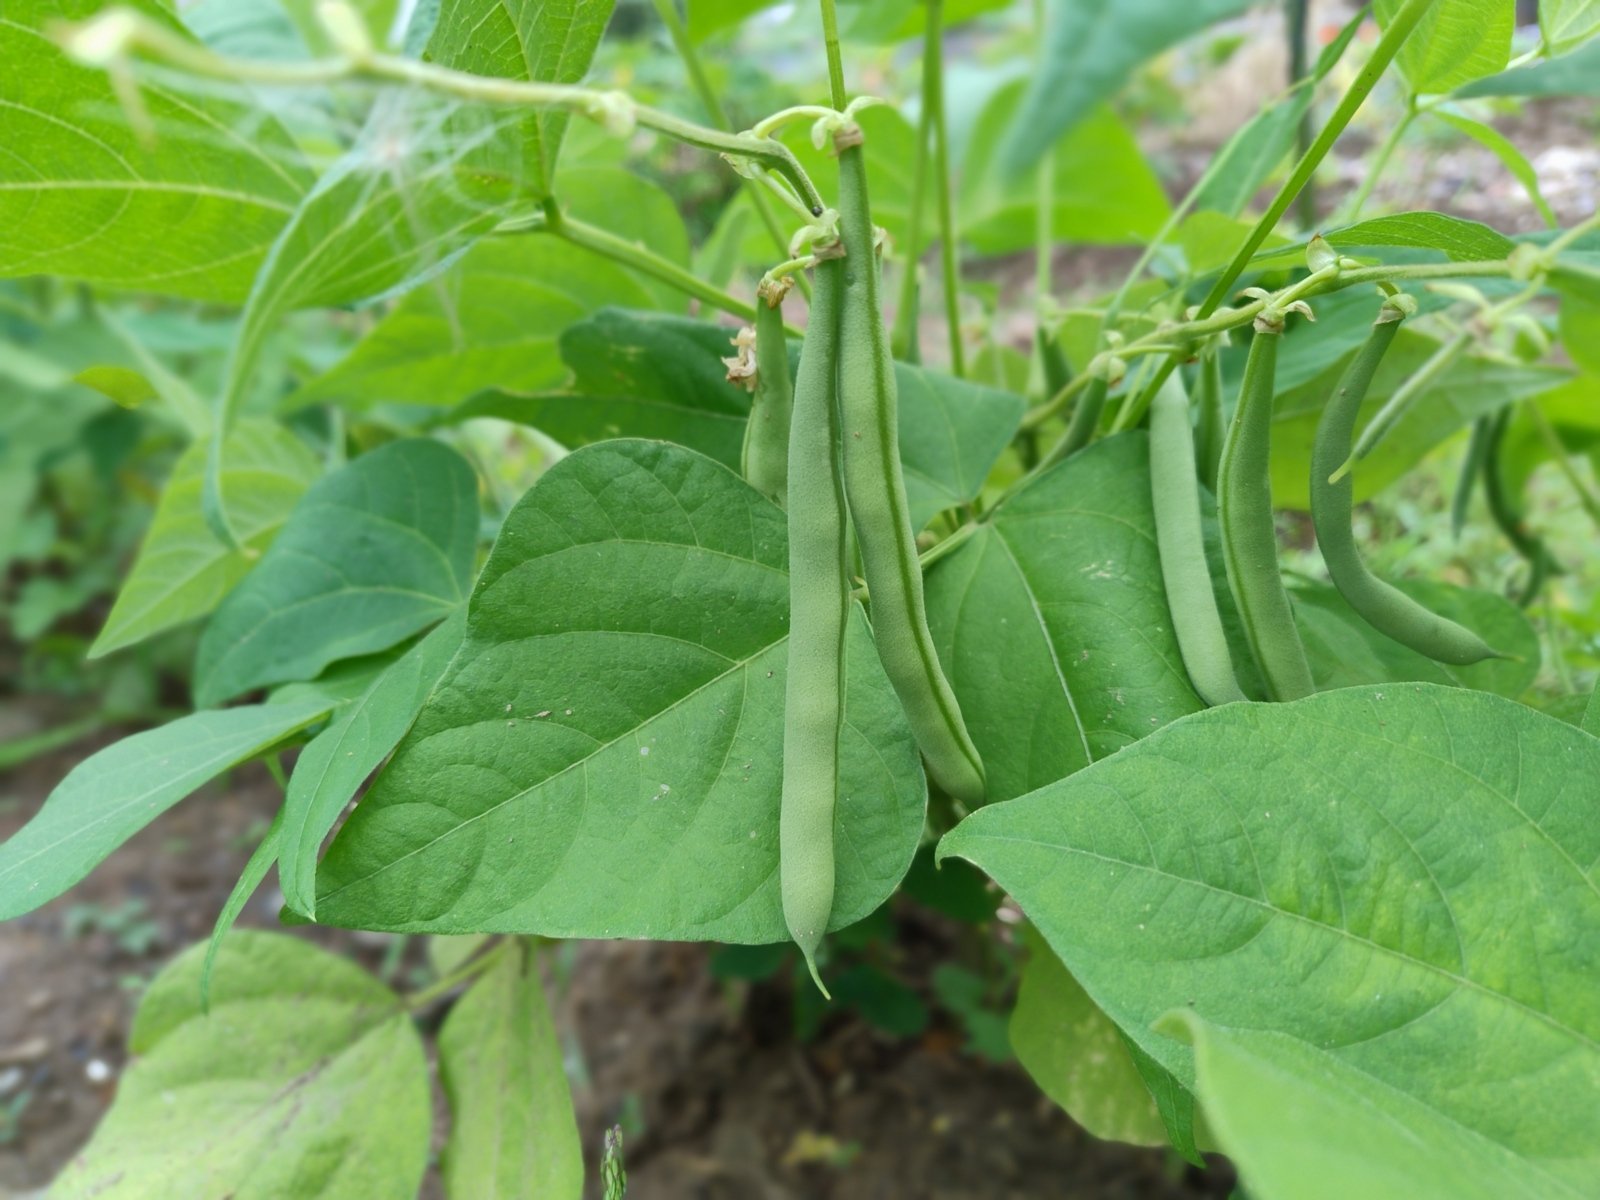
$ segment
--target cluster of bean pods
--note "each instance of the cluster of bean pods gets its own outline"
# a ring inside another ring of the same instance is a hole
[[[984,768],[933,646],[924,610],[923,581],[899,457],[896,378],[880,302],[880,278],[859,126],[845,114],[832,131],[839,167],[837,226],[813,242],[814,288],[797,377],[791,384],[782,305],[789,280],[768,276],[759,291],[754,334],[754,397],[742,459],[750,483],[788,512],[791,593],[780,828],[781,892],[785,921],[820,989],[815,954],[832,916],[835,885],[834,844],[847,673],[846,650],[857,564],[867,586],[873,639],[934,784],[963,805],[984,802]],[[1199,421],[1194,423],[1181,377],[1173,373],[1155,395],[1149,413],[1152,497],[1163,582],[1183,663],[1197,694],[1210,706],[1246,700],[1223,624],[1202,535],[1201,486],[1215,491],[1227,585],[1268,699],[1286,702],[1311,695],[1316,686],[1280,570],[1269,470],[1278,347],[1294,304],[1282,310],[1268,306],[1257,317],[1232,418],[1224,420],[1219,357],[1208,353],[1198,369]],[[1359,410],[1401,323],[1416,307],[1411,297],[1393,293],[1323,407],[1312,454],[1310,490],[1314,530],[1333,584],[1358,616],[1384,635],[1442,664],[1470,665],[1499,655],[1475,633],[1421,605],[1368,570],[1352,534],[1353,466],[1376,444],[1418,387],[1401,390],[1352,448]],[[1530,591],[1550,568],[1549,552],[1524,527],[1503,486],[1496,449],[1504,430],[1504,415],[1476,427],[1456,518],[1480,475],[1496,521],[1530,563]],[[1097,374],[1084,390],[1065,436],[1041,467],[1080,451],[1098,432],[1110,382]]]
[[[834,825],[839,791],[840,735],[845,715],[846,639],[853,601],[852,562],[857,552],[868,591],[872,633],[882,665],[901,703],[933,783],[963,805],[983,803],[984,769],[934,648],[924,609],[923,580],[899,456],[896,378],[880,301],[879,268],[859,126],[846,120],[832,133],[839,164],[838,237],[813,243],[815,281],[798,371],[791,393],[779,286],[765,281],[757,306],[754,401],[744,449],[745,478],[787,510],[791,585],[780,833],[781,890],[785,921],[820,988],[815,952],[831,917],[834,894]]]
[[[1149,416],[1152,493],[1164,583],[1185,668],[1198,694],[1211,706],[1243,699],[1217,605],[1202,543],[1198,481],[1202,471],[1214,481],[1227,583],[1240,615],[1248,646],[1271,700],[1295,700],[1313,693],[1315,684],[1280,571],[1268,468],[1278,347],[1285,327],[1285,314],[1269,310],[1256,320],[1237,403],[1219,443],[1220,382],[1214,356],[1201,367],[1202,404],[1198,429],[1191,433],[1188,400],[1175,374],[1156,397]],[[1324,404],[1313,447],[1310,484],[1312,524],[1332,582],[1351,608],[1374,629],[1427,657],[1451,665],[1470,665],[1499,655],[1475,633],[1431,611],[1372,573],[1363,562],[1352,530],[1353,478],[1349,468],[1364,452],[1351,446],[1359,409],[1403,319],[1416,308],[1409,296],[1387,296],[1373,327]],[[1498,474],[1488,445],[1484,457],[1469,454],[1471,472],[1484,471],[1493,506]],[[1536,569],[1547,557],[1541,546],[1524,550]],[[1520,530],[1520,522],[1507,517],[1508,527]]]

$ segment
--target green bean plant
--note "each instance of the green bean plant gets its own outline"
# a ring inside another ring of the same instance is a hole
[[[1131,136],[1125,88],[1181,43],[1252,7],[1244,0],[819,0],[776,15],[760,0],[655,0],[614,15],[611,0],[122,0],[6,0],[0,8],[0,289],[12,392],[0,446],[0,503],[19,530],[48,498],[36,481],[85,446],[106,505],[146,522],[86,659],[176,650],[194,707],[91,754],[0,849],[0,919],[61,897],[141,827],[235,765],[263,758],[284,799],[206,942],[178,956],[142,995],[115,1103],[50,1197],[414,1197],[430,1164],[430,1060],[416,1016],[449,998],[433,1056],[451,1114],[438,1174],[451,1198],[568,1197],[624,1193],[620,1134],[582,1146],[539,963],[556,938],[722,942],[716,970],[792,977],[797,1013],[862,1002],[857,950],[897,891],[961,916],[990,940],[1013,1052],[1046,1094],[1097,1137],[1228,1156],[1251,1199],[1594,1197],[1600,1187],[1600,730],[1587,563],[1526,499],[1532,490],[1600,523],[1600,215],[1558,224],[1522,151],[1493,124],[1530,97],[1597,95],[1600,2],[1541,0],[1538,30],[1516,30],[1513,0],[1377,0],[1305,54],[1306,4],[1288,4],[1291,76],[1173,202]],[[1526,190],[1548,228],[1514,233],[1437,211],[1372,212],[1422,126],[1482,143]],[[479,939],[429,986],[404,995],[296,935],[229,930],[274,868],[286,923]],[[1433,577],[1361,532],[1411,477],[1459,466],[1450,521],[1499,549]],[[985,260],[1031,253],[1036,268],[1026,349],[997,334]],[[1317,172],[1355,121],[1400,106],[1351,195]],[[1058,251],[1083,243],[1133,247],[1120,283],[1070,286]],[[950,30],[1010,56],[976,91],[943,67]],[[756,72],[729,49],[756,28],[778,69]],[[148,510],[126,460],[160,471]]]

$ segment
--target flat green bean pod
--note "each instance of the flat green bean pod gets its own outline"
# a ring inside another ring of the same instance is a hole
[[[789,436],[793,405],[793,391],[781,303],[790,281],[788,276],[763,284],[758,291],[755,322],[755,347],[756,385],[742,449],[742,474],[751,485],[783,508],[787,506]]]
[[[1270,440],[1277,352],[1282,330],[1258,318],[1257,331],[1250,347],[1240,394],[1225,440],[1218,475],[1218,506],[1227,575],[1253,653],[1272,699],[1285,701],[1312,695],[1315,686],[1280,573],[1269,476]]]
[[[837,358],[843,290],[843,264],[836,259],[819,263],[796,387],[792,431],[788,441],[790,606],[780,827],[780,884],[785,921],[818,986],[826,994],[815,964],[815,952],[831,916],[835,884],[834,830],[845,676],[845,640],[851,602],[847,557],[847,519],[840,454],[837,396]]]
[[[1335,482],[1329,481],[1349,456],[1357,415],[1375,374],[1400,325],[1404,313],[1386,302],[1375,325],[1324,407],[1315,438],[1310,473],[1311,512],[1319,546],[1335,586],[1352,608],[1377,631],[1438,662],[1466,666],[1498,655],[1474,632],[1433,612],[1371,573],[1362,559],[1352,529],[1353,477],[1346,472]]]
[[[873,631],[883,667],[898,695],[933,780],[950,795],[968,806],[981,804],[986,790],[981,760],[938,659],[925,616],[923,582],[899,456],[896,382],[878,298],[879,279],[865,169],[858,128],[847,126],[834,138],[839,151],[841,239],[846,252],[839,363],[839,388],[846,492],[869,592]]]
[[[1189,402],[1180,378],[1176,372],[1164,382],[1154,398],[1150,414],[1150,458],[1152,495],[1162,576],[1175,633],[1186,671],[1197,693],[1211,706],[1247,699],[1239,688],[1216,602],[1204,549],[1193,436],[1189,416]]]

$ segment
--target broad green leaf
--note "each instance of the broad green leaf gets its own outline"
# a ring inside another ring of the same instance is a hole
[[[1459,89],[1456,94],[1464,98],[1491,96],[1600,96],[1600,41],[1592,41],[1573,52],[1552,60],[1513,69],[1473,82]]]
[[[1098,103],[1111,100],[1139,65],[1222,18],[1233,16],[1248,6],[1248,0],[1052,0],[1042,63],[1034,76],[997,161],[1010,172],[1033,164],[1057,138],[1090,113]]]
[[[294,394],[291,405],[331,403],[355,410],[388,403],[449,407],[486,388],[533,391],[558,385],[566,374],[555,344],[561,331],[607,303],[650,308],[653,296],[625,270],[551,236],[492,239],[474,246],[450,272],[406,295],[344,360]]]
[[[1528,1180],[1467,1130],[1373,1082],[1371,1078],[1301,1040],[1280,1033],[1226,1028],[1177,1009],[1158,1027],[1195,1045],[1200,1092],[1222,1145],[1239,1168],[1251,1196],[1266,1200],[1348,1200],[1352,1197],[1405,1197],[1409,1200],[1504,1200],[1508,1197],[1546,1194],[1528,1191]]]
[[[1009,1026],[1010,1042],[1018,1060],[1043,1092],[1094,1137],[1147,1146],[1165,1145],[1168,1137],[1151,1096],[1116,1025],[1093,1002],[1040,937],[1028,937],[1029,950]]]
[[[1592,374],[1600,374],[1600,304],[1589,302],[1579,297],[1569,295],[1562,298],[1559,316],[1560,339],[1562,346],[1580,368]]]
[[[1432,387],[1425,390],[1394,428],[1353,473],[1356,501],[1370,497],[1398,478],[1429,451],[1466,427],[1477,417],[1554,388],[1572,377],[1561,369],[1464,356],[1444,372]],[[1337,383],[1346,360],[1342,358],[1313,379],[1276,397],[1271,468],[1274,499],[1279,506],[1305,510],[1309,505],[1310,454],[1322,406]],[[1374,379],[1362,409],[1361,422],[1369,420],[1394,391],[1423,364],[1439,343],[1415,330],[1401,330]]]
[[[1425,13],[1400,48],[1395,62],[1413,94],[1444,93],[1504,69],[1510,59],[1512,34],[1515,22],[1515,6],[1512,0],[1438,0]],[[1402,7],[1406,0],[1374,0],[1374,12],[1380,26],[1386,27]]]
[[[1242,213],[1295,146],[1300,127],[1310,107],[1313,96],[1311,87],[1301,87],[1261,109],[1218,150],[1216,166],[1208,168],[1212,176],[1199,190],[1192,205],[1196,212],[1211,209],[1235,218]],[[1227,260],[1214,265],[1221,267]]]
[[[0,847],[0,921],[38,908],[81,880],[116,848],[173,805],[228,768],[249,759],[322,717],[328,710],[324,703],[306,701],[197,712],[155,729],[132,735],[80,762],[52,792],[32,819]]]
[[[1297,621],[1319,691],[1364,684],[1391,682],[1425,682],[1475,688],[1518,699],[1533,682],[1542,659],[1538,635],[1520,608],[1499,595],[1429,580],[1393,578],[1389,581],[1428,608],[1473,630],[1496,649],[1514,657],[1461,667],[1435,662],[1375,631],[1350,608],[1331,585],[1297,583],[1291,591]]]
[[[423,133],[412,126],[420,115],[404,111],[405,99],[397,93],[380,99],[358,143],[323,174],[279,234],[254,281],[227,364],[207,481],[207,503],[231,519],[233,514],[215,488],[216,472],[225,469],[226,448],[220,440],[233,423],[246,388],[256,371],[265,340],[288,312],[370,298],[401,287],[447,262],[449,257],[492,228],[513,195],[503,182],[482,174],[468,175],[451,152],[421,144]],[[395,149],[395,139],[414,135],[419,143]]]
[[[493,390],[472,398],[450,414],[451,421],[490,415],[535,426],[563,444],[575,447],[618,436],[658,438],[679,443],[737,469],[750,400],[746,392],[727,381],[723,357],[733,353],[730,328],[658,314],[606,309],[564,331],[560,339],[561,354],[574,375],[567,391],[528,395]],[[913,525],[920,529],[940,511],[973,500],[1019,425],[1026,403],[1018,396],[897,362],[900,444]]]
[[[1098,106],[1058,140],[1054,147],[1051,228],[1056,239],[1095,244],[1120,244],[1145,240],[1159,230],[1171,211],[1161,184],[1142,155],[1132,133],[1108,106]],[[981,254],[1004,254],[1034,245],[1039,168],[1007,175],[996,165],[995,156],[1007,128],[1011,127],[1026,81],[1018,80],[999,88],[977,117],[957,199],[960,234]]]
[[[1171,235],[1170,242],[1183,252],[1185,264],[1191,272],[1200,273],[1217,270],[1229,262],[1249,235],[1253,223],[1215,210],[1202,209],[1191,213],[1181,221]],[[1268,237],[1268,245],[1281,246],[1287,239],[1275,234]],[[1098,332],[1098,321],[1092,318],[1094,330]]]
[[[700,42],[720,31],[737,25],[752,15],[774,5],[778,0],[686,0],[687,16],[687,29],[693,41]]]
[[[924,35],[926,28],[926,5],[923,0],[840,0],[841,35],[845,40],[876,44],[893,43]],[[948,29],[986,13],[1006,8],[1011,0],[950,0],[942,5],[941,26]]]
[[[1201,706],[1184,673],[1161,580],[1151,504],[1147,437],[1137,431],[1099,442],[1041,476],[995,510],[964,545],[930,568],[927,578],[927,612],[937,648],[986,767],[989,797],[1003,801],[1079,770]]]
[[[1550,271],[1547,280],[1551,287],[1566,296],[1575,297],[1591,305],[1600,305],[1600,265],[1590,265],[1563,258]]]
[[[1504,260],[1515,248],[1516,242],[1483,223],[1436,212],[1409,212],[1365,220],[1355,224],[1325,231],[1323,235],[1333,247],[1343,253],[1352,254],[1363,250],[1390,247],[1439,251],[1455,261]],[[1251,262],[1251,270],[1268,270],[1280,267],[1303,267],[1306,242],[1301,241],[1292,245],[1260,252]]]
[[[1433,109],[1433,115],[1485,147],[1495,154],[1523,188],[1539,211],[1541,217],[1552,229],[1558,225],[1558,221],[1542,193],[1536,171],[1513,141],[1491,126],[1442,109]]]
[[[614,0],[443,0],[424,58],[445,66],[475,74],[516,80],[575,84],[586,74],[614,7]],[[536,198],[548,194],[568,116],[563,110],[530,108],[511,118],[495,113],[483,142],[468,159],[474,167],[511,177]],[[484,136],[484,121],[462,114],[456,131]]]
[[[750,395],[728,381],[723,357],[735,353],[730,341],[734,330],[700,321],[652,313],[606,308],[560,333],[560,354],[573,378],[564,391],[527,395],[492,390],[470,399],[449,415],[451,420],[490,416],[535,426],[565,446],[576,447],[619,436],[658,438],[688,446],[733,468],[739,465],[745,423],[750,406]]]
[[[670,444],[619,440],[578,450],[552,467],[508,516],[470,602],[467,640],[409,734],[331,846],[319,872],[317,910],[323,923],[430,932],[533,932],[562,937],[639,937],[756,943],[788,940],[779,897],[777,834],[789,583],[784,515],[724,466]],[[904,876],[922,831],[926,793],[914,744],[859,613],[851,631],[839,802],[835,820],[838,874],[832,926],[841,929],[872,912]]]
[[[227,439],[222,488],[242,550],[230,550],[211,533],[201,512],[206,446],[193,444],[180,458],[164,490],[145,540],[102,630],[89,652],[91,657],[106,654],[211,612],[251,567],[321,470],[316,458],[291,433],[272,422],[252,418],[241,421]]]
[[[455,1200],[577,1200],[583,1193],[583,1155],[561,1049],[545,998],[532,945],[514,942],[452,1009],[439,1035],[440,1074],[451,1106],[451,1130],[441,1163],[447,1194]]]
[[[1589,699],[1584,711],[1580,727],[1592,735],[1600,738],[1600,681],[1597,681],[1596,686]]]
[[[1174,1008],[1232,1031],[1297,1039],[1332,1061],[1302,1084],[1335,1093],[1349,1082],[1415,1140],[1449,1123],[1483,1169],[1519,1181],[1499,1195],[1589,1196],[1600,1165],[1600,1009],[1593,983],[1600,950],[1598,739],[1519,704],[1472,690],[1406,684],[1344,689],[1285,704],[1236,704],[1201,712],[1076,775],[1015,801],[979,810],[944,838],[940,852],[974,861],[1020,904],[1094,1002],[1188,1087],[1196,1080],[1191,1050],[1151,1025]]]
[[[6,112],[5,154],[0,155],[0,276],[56,274],[109,286],[231,303],[243,300],[256,269],[311,184],[311,176],[293,143],[275,120],[207,91],[178,91],[144,80],[140,91],[156,136],[143,143],[119,104],[106,72],[75,66],[46,31],[51,22],[83,20],[102,7],[100,0],[8,0],[0,21],[0,108]],[[133,6],[145,16],[182,30],[169,8],[155,0],[140,0]]]
[[[76,1156],[49,1192],[50,1200],[130,1200],[317,1196],[321,1200],[368,1200],[415,1196],[427,1163],[431,1113],[428,1073],[421,1041],[409,1016],[389,989],[346,960],[286,935],[243,931],[227,938],[218,956],[209,1016],[200,1009],[198,982],[206,947],[194,946],[163,970],[146,991],[129,1038],[136,1059],[119,1082],[115,1101],[87,1147]]]
[[[469,588],[478,528],[477,479],[461,455],[438,441],[418,437],[389,443],[322,478],[307,492],[257,566],[222,603],[202,634],[194,667],[197,703],[209,707],[262,685],[314,678],[333,661],[382,651],[444,618],[462,603]]]
[[[943,373],[896,362],[895,367],[899,405],[899,444],[911,517],[914,528],[921,529],[938,513],[977,498],[989,473],[1019,427],[1026,406],[1021,396],[954,378]]]
[[[363,783],[381,765],[410,728],[463,641],[466,610],[460,610],[374,679],[362,694],[337,711],[327,728],[307,745],[296,762],[283,806],[284,833],[279,851],[281,882],[287,906],[314,921],[316,858],[325,838]]]
[[[330,708],[339,707],[362,696],[372,683],[412,647],[403,644],[380,653],[336,662],[314,680],[292,682],[272,689],[268,695],[269,702],[316,698],[328,704]]]
[[[1545,46],[1550,55],[1560,55],[1581,45],[1600,33],[1600,0],[1541,0],[1538,16]]]

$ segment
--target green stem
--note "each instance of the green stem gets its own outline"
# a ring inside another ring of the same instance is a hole
[[[474,979],[496,964],[517,942],[509,938],[494,945],[486,951],[427,986],[406,996],[404,1001],[407,1012],[418,1012],[463,984]]]
[[[1376,183],[1387,167],[1396,149],[1418,114],[1415,97],[1409,97],[1405,112],[1384,140],[1374,158],[1365,171],[1361,182],[1341,220],[1341,224],[1355,223],[1369,200]]]
[[[605,230],[564,214],[558,214],[551,220],[547,208],[547,220],[533,228],[541,229],[663,282],[719,310],[751,322],[756,317],[754,306],[700,279],[691,272],[638,243],[628,241]]]
[[[787,177],[808,205],[821,212],[821,195],[788,147],[774,139],[710,128],[639,103],[622,92],[597,90],[578,86],[483,76],[361,47],[343,47],[339,55],[302,62],[271,62],[216,54],[145,17],[114,8],[72,28],[63,40],[68,52],[90,67],[114,67],[135,50],[143,50],[197,75],[231,82],[310,86],[364,79],[402,83],[485,104],[563,109],[624,131],[637,124],[699,148],[753,160]]]
[[[830,97],[833,108],[842,111],[848,102],[844,79],[836,12],[834,0],[820,0],[820,8],[829,75]]]
[[[1599,210],[1552,241],[1546,248],[1546,254],[1553,258],[1590,232],[1600,229],[1600,212]]]
[[[942,0],[926,0],[928,30],[924,66],[924,104],[932,110],[934,145],[934,179],[938,209],[944,298],[950,345],[951,372],[957,379],[965,376],[965,358],[960,325],[960,284],[958,255],[953,218],[948,157],[948,133],[943,92],[942,17]]]
[[[932,107],[928,101],[929,80],[926,64],[936,52],[930,43],[939,37],[938,26],[930,20],[927,26],[924,54],[923,101],[917,129],[917,149],[914,165],[905,267],[893,338],[895,357],[915,362],[919,360],[917,326],[920,316],[918,271],[922,241],[922,220],[925,203],[925,190],[933,133]]]
[[[1210,315],[1228,295],[1241,274],[1352,119],[1420,20],[1438,0],[1407,0],[1383,32],[1371,56],[1311,146],[1301,157],[1285,182],[1200,307],[1199,316]]]
[[[1286,36],[1288,43],[1288,80],[1291,90],[1307,76],[1307,21],[1309,0],[1286,0]],[[1309,231],[1317,226],[1317,207],[1314,180],[1308,180],[1298,199],[1297,209],[1300,226]],[[1302,117],[1297,130],[1297,149],[1302,156],[1312,143],[1312,118],[1309,107]]]
[[[1196,340],[1247,325],[1268,306],[1282,306],[1294,299],[1329,294],[1355,285],[1430,279],[1510,277],[1512,265],[1504,259],[1446,263],[1383,265],[1344,269],[1335,276],[1309,276],[1266,299],[1257,299],[1243,306],[1226,308],[1187,322],[1168,324],[1117,349],[1117,355],[1125,359],[1159,351],[1173,354],[1158,380],[1163,382],[1181,355],[1189,353]],[[1062,412],[1091,380],[1087,373],[1080,373],[1047,402],[1027,412],[1020,427],[1024,431],[1035,429]]]
[[[1536,401],[1529,401],[1523,409],[1549,452],[1552,459],[1576,494],[1581,505],[1593,521],[1600,525],[1600,493],[1578,473],[1570,460],[1570,453],[1562,442],[1557,432],[1542,409]]]
[[[674,0],[652,0],[656,11],[667,31],[707,114],[718,129],[732,129],[732,123],[726,108],[711,83]],[[770,201],[757,180],[744,178],[743,185],[760,219],[780,252],[787,252],[787,236],[778,221]],[[799,282],[805,294],[809,297],[809,283],[801,275]]]

